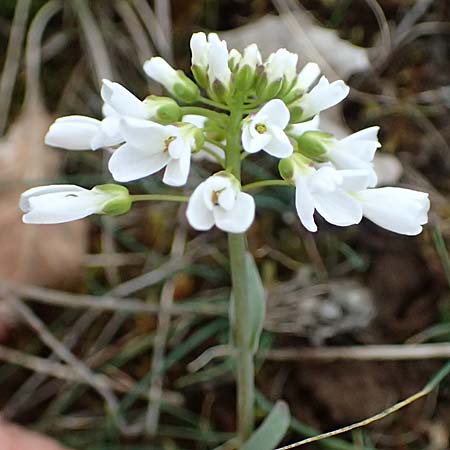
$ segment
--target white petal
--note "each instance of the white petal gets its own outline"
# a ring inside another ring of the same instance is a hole
[[[269,129],[271,137],[269,143],[265,144],[263,148],[266,152],[275,157],[280,158],[285,158],[290,156],[293,152],[293,147],[288,137],[279,127],[273,127]]]
[[[201,32],[196,32],[198,33],[193,33],[190,41],[190,45],[192,56],[191,61],[192,65],[198,66],[204,69],[206,68],[208,62],[207,59],[207,52],[208,46],[207,39],[205,33]]]
[[[231,76],[231,70],[229,69],[228,60],[229,56],[228,54],[227,45],[225,41],[221,41],[217,38],[211,39],[211,35],[214,33],[210,33],[209,37],[210,45],[208,51],[208,60],[209,64],[208,71],[208,76],[211,83],[216,79],[220,81],[228,88],[230,82]]]
[[[190,198],[188,204],[186,212],[187,219],[191,226],[195,229],[201,231],[205,231],[211,229],[214,225],[214,217],[212,211],[207,208],[204,199],[204,194],[205,182],[203,182],[195,189]]]
[[[217,227],[224,231],[232,233],[243,233],[250,227],[253,222],[255,214],[255,203],[253,197],[247,193],[239,192],[237,195],[233,208],[227,211],[217,205],[213,210],[215,222]]]
[[[370,170],[372,166],[371,160],[370,155],[366,155],[368,159],[364,158],[360,158],[352,151],[342,147],[338,145],[336,145],[328,151],[327,156],[333,163],[337,168],[344,169],[363,169]]]
[[[304,95],[301,99],[301,105],[304,110],[303,114],[305,118],[311,117],[341,102],[349,93],[349,87],[341,80],[337,80],[330,84],[326,77],[322,77],[319,82],[309,93]]]
[[[378,142],[378,134],[380,127],[378,126],[374,126],[359,131],[352,134],[342,139],[341,138],[341,142],[346,142],[361,141],[359,140],[366,141],[375,141],[377,142],[379,147],[382,145]]]
[[[263,149],[268,142],[272,139],[271,135],[267,133],[260,134],[255,132],[255,138],[251,133],[253,125],[252,123],[248,123],[244,125],[242,133],[242,142],[244,150],[249,153],[255,153]]]
[[[169,154],[172,159],[177,159],[181,157],[181,155],[186,153],[190,154],[190,149],[189,142],[184,139],[180,137],[178,137],[171,142],[169,143],[168,150]]]
[[[307,63],[300,72],[296,80],[295,89],[298,89],[302,91],[307,91],[317,79],[320,75],[321,71],[319,67],[316,63]]]
[[[307,185],[306,177],[298,176],[295,181],[296,188],[295,197],[295,201],[297,213],[302,223],[306,229],[312,232],[317,232],[317,226],[314,221],[314,200],[311,194]]]
[[[358,201],[340,189],[333,192],[321,194],[314,194],[314,201],[317,212],[329,223],[339,226],[347,226],[359,223],[362,218],[362,208]]]
[[[29,200],[30,198],[52,193],[69,193],[88,192],[88,190],[79,186],[75,185],[48,185],[46,186],[40,186],[31,188],[21,194],[19,205],[20,209],[24,212],[29,212],[30,208]]]
[[[430,205],[428,194],[412,190],[392,187],[385,187],[387,188],[371,189],[359,192],[357,196],[361,202],[364,216],[381,227],[397,233],[408,235],[418,235],[422,230],[422,226],[428,222],[428,212]]]
[[[371,185],[372,176],[371,171],[363,170],[340,170],[339,173],[342,177],[343,183],[342,181],[341,187],[344,191],[349,192],[357,192],[365,189]]]
[[[146,61],[143,66],[144,71],[149,77],[160,83],[164,86],[170,91],[179,78],[177,73],[162,57],[152,57],[151,59]]]
[[[149,112],[144,103],[141,101],[128,90],[118,83],[103,79],[102,84],[101,95],[106,104],[107,104],[120,114],[138,118],[146,119],[149,118]]]
[[[259,118],[266,117],[268,118],[269,123],[277,126],[283,130],[288,124],[290,119],[290,114],[288,109],[286,105],[282,100],[278,99],[274,99],[266,103],[256,115],[253,121],[254,123],[258,123]]]
[[[52,146],[59,147],[71,150],[86,150],[91,148],[91,142],[95,135],[99,132],[100,126],[100,121],[89,117],[74,115],[76,116],[68,116],[57,119],[50,127],[45,137],[45,144]]]
[[[319,131],[320,123],[319,115],[316,115],[310,120],[304,122],[293,124],[289,127],[289,131],[292,135],[300,137],[303,134],[309,131]]]
[[[101,213],[102,205],[106,199],[103,195],[82,189],[82,191],[78,190],[70,192],[55,192],[37,196],[30,197],[28,200],[29,204],[29,210],[23,217],[23,223],[42,224],[54,224],[67,222],[83,218],[95,213]]]
[[[144,149],[149,153],[157,153],[163,151],[164,149],[165,140],[170,136],[170,129],[157,123],[145,120],[126,118],[121,121],[121,132],[126,142],[136,147]]]
[[[126,143],[114,151],[109,161],[108,168],[115,180],[121,182],[125,182],[139,179],[148,176],[157,172],[167,164],[170,158],[167,152],[155,153],[149,153],[148,151],[138,148]]]
[[[234,206],[236,199],[236,193],[232,187],[222,190],[218,197],[218,202],[220,207],[226,210],[231,210]]]
[[[198,115],[184,115],[182,118],[182,122],[191,124],[199,128],[203,129],[207,120],[208,119],[204,116]]]
[[[190,151],[182,153],[178,159],[170,159],[166,167],[163,179],[163,182],[168,185],[175,186],[181,186],[186,184],[188,178],[190,167],[191,156]]]

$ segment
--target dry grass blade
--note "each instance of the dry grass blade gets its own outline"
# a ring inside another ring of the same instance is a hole
[[[102,396],[108,406],[109,411],[117,426],[125,432],[125,426],[123,421],[118,412],[118,403],[116,398],[110,389],[105,386],[103,382],[103,377],[95,374],[65,346],[51,333],[40,319],[35,315],[31,309],[18,299],[13,297],[8,297],[8,301],[21,316],[25,321],[37,334],[42,341],[62,360],[71,367],[73,371]]]
[[[265,351],[258,354],[267,360],[279,361],[325,361],[329,362],[343,360],[378,361],[440,359],[445,359],[450,358],[450,344],[446,343],[435,343],[431,344],[411,345],[379,345],[339,347],[307,348],[283,348]]]
[[[145,0],[133,0],[134,7],[140,16],[142,21],[153,41],[160,55],[167,59],[170,63],[172,59],[171,54],[172,54],[170,36],[166,35],[157,17],[147,1]]]
[[[167,341],[170,325],[171,316],[170,309],[172,308],[175,289],[175,281],[172,279],[165,283],[161,291],[160,304],[161,310],[158,316],[158,324],[154,342],[151,367],[154,373],[159,375],[154,377],[150,385],[149,392],[149,401],[146,419],[146,431],[149,435],[154,436],[158,429],[162,394],[162,372]],[[171,251],[171,259],[176,260],[182,257],[184,252],[186,241],[186,229],[182,226],[176,230]]]
[[[20,63],[23,43],[24,38],[26,34],[25,29],[28,18],[31,0],[18,0],[15,11],[4,64],[4,68],[1,75],[0,84],[0,98],[2,99],[0,103],[0,136],[2,136],[5,130],[12,98],[15,83]]]
[[[119,0],[115,2],[115,8],[122,19],[137,49],[139,64],[142,65],[146,60],[151,58],[153,55],[148,37],[136,13],[130,5],[129,3]]]

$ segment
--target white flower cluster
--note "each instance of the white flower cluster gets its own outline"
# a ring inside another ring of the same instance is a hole
[[[340,140],[320,129],[319,114],[343,100],[349,93],[349,87],[341,80],[330,83],[321,73],[317,64],[310,63],[297,72],[297,56],[282,48],[263,61],[257,46],[253,43],[241,53],[234,49],[228,50],[227,43],[214,34],[195,33],[191,39],[193,81],[181,71],[174,69],[159,56],[144,63],[144,70],[149,77],[163,85],[173,98],[150,96],[142,101],[118,83],[104,80],[101,92],[104,120],[81,116],[70,116],[57,119],[49,129],[45,140],[48,145],[74,150],[94,150],[104,147],[112,149],[108,167],[116,182],[127,182],[149,176],[164,169],[163,182],[171,186],[182,186],[187,183],[192,159],[203,156],[222,165],[221,169],[198,185],[190,196],[187,209],[187,220],[196,230],[207,230],[215,226],[230,233],[242,233],[251,226],[255,213],[255,202],[240,184],[240,166],[236,167],[245,156],[262,151],[279,159],[280,183],[295,186],[297,213],[303,225],[310,231],[316,231],[315,211],[331,224],[342,226],[357,224],[365,217],[382,227],[401,234],[414,235],[420,233],[427,220],[429,205],[428,194],[395,187],[376,188],[377,177],[373,167],[373,157],[380,146],[377,127],[367,128]],[[23,194],[21,201],[25,223],[57,223],[81,218],[94,213],[117,214],[127,212],[134,200],[126,188],[119,185],[103,185],[87,190],[73,185],[34,187]],[[200,106],[189,106],[194,103],[207,105],[208,109]],[[236,133],[241,145],[236,146]]]

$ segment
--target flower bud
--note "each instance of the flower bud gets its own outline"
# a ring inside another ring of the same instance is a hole
[[[298,146],[298,152],[307,157],[312,159],[316,159],[320,158],[325,155],[328,149],[332,143],[334,138],[331,134],[319,131],[307,131],[300,136],[296,138]]]
[[[168,124],[176,122],[180,120],[181,116],[181,109],[179,105],[172,99],[168,97],[161,97],[153,95],[149,95],[144,101],[144,102],[150,113],[150,115],[153,119],[162,124]]]
[[[262,62],[260,53],[256,44],[253,44],[248,46],[244,49],[244,53],[242,58],[239,63],[237,72],[235,76],[235,86],[238,91],[247,91],[253,87],[256,77],[256,69]]]
[[[94,186],[93,191],[99,191],[99,192],[107,195],[108,199],[102,206],[102,213],[113,216],[123,214],[129,211],[132,205],[132,201],[127,188],[123,186],[114,184],[106,184],[102,185]]]
[[[186,103],[192,103],[197,101],[200,97],[200,92],[197,85],[185,75],[183,71],[173,69],[162,57],[154,57],[144,63],[144,70],[149,77],[160,83],[174,96],[178,99]]]
[[[285,158],[280,160],[278,165],[278,169],[280,174],[283,179],[289,183],[293,183],[293,181],[295,170],[295,166],[292,157],[288,157],[290,158]]]
[[[242,58],[242,56],[240,52],[239,51],[235,49],[231,49],[229,53],[229,57],[228,62],[230,70],[233,72],[238,69],[239,64]]]

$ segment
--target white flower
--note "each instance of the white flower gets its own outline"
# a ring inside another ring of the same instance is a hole
[[[146,61],[143,66],[144,71],[148,76],[161,84],[173,95],[181,100],[189,103],[194,102],[199,98],[200,94],[199,90],[196,84],[191,81],[181,70],[174,70],[162,57],[152,57],[151,59]]]
[[[109,170],[116,181],[126,182],[142,178],[153,174],[166,167],[163,182],[173,186],[180,186],[186,183],[190,167],[191,151],[196,146],[193,126],[178,127],[170,125],[165,126],[149,121],[134,119],[124,119],[121,124],[122,132],[126,142],[114,152],[109,161]]]
[[[228,64],[229,55],[228,52],[226,40],[220,40],[217,34],[211,32],[208,36],[209,47],[208,45],[208,76],[211,86],[216,79],[223,84],[227,89],[229,87],[231,78],[231,71]]]
[[[409,235],[416,235],[422,232],[422,225],[426,224],[428,220],[427,214],[430,207],[430,202],[427,193],[402,188],[392,187],[383,187],[385,188],[369,189],[357,192],[355,197],[359,200],[363,210],[363,215],[379,226],[386,229],[400,234]]]
[[[242,59],[242,55],[239,51],[235,49],[231,49],[229,52],[229,65],[231,70],[233,71],[237,68],[239,64]]]
[[[305,120],[341,102],[349,93],[349,88],[341,79],[330,83],[326,77],[322,76],[316,86],[309,92],[303,95],[300,99],[295,102],[295,105],[302,108],[302,119]]]
[[[45,143],[50,146],[59,147],[71,150],[86,150],[88,149],[95,150],[102,147],[114,146],[124,141],[117,132],[117,122],[102,121],[92,118],[84,116],[73,115],[59,118],[51,125],[45,137]]]
[[[377,149],[381,146],[377,136],[380,127],[374,126],[354,133],[345,138],[338,140],[333,140],[330,144],[326,145],[327,149],[327,156],[332,163],[339,169],[363,169],[370,173],[370,186],[375,186],[377,182],[377,177],[373,167],[373,160]]]
[[[175,84],[179,82],[179,75],[176,70],[161,57],[153,57],[149,60],[145,61],[143,68],[146,74],[151,78],[163,85],[168,91],[172,91]]]
[[[226,41],[220,39],[216,33],[209,33],[207,37],[204,32],[194,33],[191,38],[190,44],[192,55],[191,62],[193,67],[197,68],[203,71],[207,70],[209,81],[211,85],[217,80],[222,83],[225,87],[229,87],[231,76],[231,71],[228,64],[230,55],[229,54]]]
[[[21,197],[19,206],[24,213],[23,222],[31,224],[54,224],[67,222],[80,219],[88,216],[92,214],[101,214],[105,205],[111,200],[111,196],[106,193],[96,189],[88,190],[75,185],[51,185],[31,188],[23,193]]]
[[[244,49],[243,55],[239,62],[239,69],[241,69],[245,66],[248,66],[253,72],[262,62],[262,58],[259,50],[256,44],[251,44]]]
[[[254,220],[255,210],[255,204],[253,199],[249,194],[241,192],[239,185],[236,179],[230,175],[219,174],[210,177],[199,185],[192,194],[189,200],[186,215],[191,226],[196,229],[202,231],[211,229],[215,225],[222,230],[231,233],[243,233],[248,229]]]
[[[317,226],[314,220],[314,211],[316,211],[329,223],[339,226],[347,226],[359,223],[362,218],[362,208],[360,202],[347,192],[347,188],[350,187],[345,185],[346,180],[345,171],[337,171],[333,168],[329,166],[324,166],[317,169],[305,166],[295,174],[294,179],[296,190],[295,199],[296,209],[299,217],[305,228],[312,232],[317,231]],[[362,177],[364,180],[364,173]]]
[[[118,83],[103,79],[102,81],[101,96],[105,103],[117,113],[122,116],[127,116],[136,118],[147,119],[151,119],[151,112],[144,102],[140,100],[124,87]]]
[[[206,36],[204,32],[193,33],[190,41],[191,55],[192,53],[191,62],[192,66],[196,66],[203,70],[206,70],[208,65],[208,50],[209,44]]]
[[[102,83],[101,96],[104,101],[103,110],[104,118],[102,121],[89,117],[76,115],[59,118],[51,125],[45,139],[46,144],[71,150],[96,150],[102,147],[108,147],[118,145],[124,141],[120,133],[119,124],[121,117],[125,116],[146,119],[151,118],[152,112],[143,101],[141,101],[125,88],[118,83],[103,79]]]
[[[290,156],[293,151],[292,145],[284,131],[289,122],[290,115],[289,111],[284,102],[279,99],[274,99],[265,104],[254,116],[250,116],[244,123],[242,133],[242,142],[245,152],[253,153],[264,150],[271,155],[280,158],[284,158]]]
[[[300,92],[304,92],[308,91],[319,76],[321,71],[319,67],[316,63],[307,63],[303,68],[298,75],[293,89]]]
[[[284,78],[289,84],[297,77],[297,70],[296,68],[298,59],[298,55],[290,52],[283,48],[271,54],[268,58],[265,64],[265,72],[267,76],[268,84],[282,80]]]

